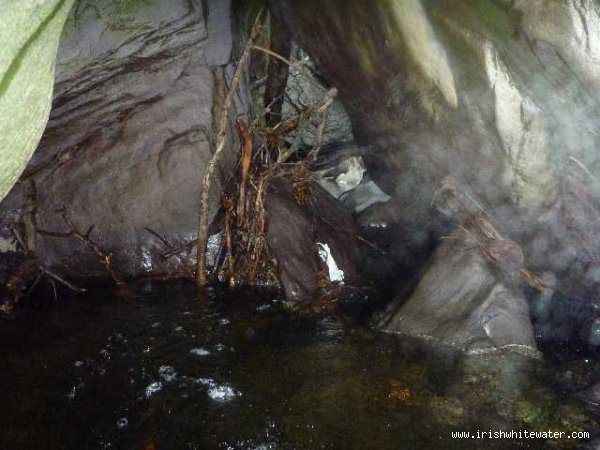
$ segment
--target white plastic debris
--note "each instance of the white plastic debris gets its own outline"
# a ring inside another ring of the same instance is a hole
[[[366,170],[361,157],[357,156],[352,156],[342,160],[334,167],[315,172],[314,173],[315,178],[322,187],[333,196],[338,198],[343,194],[357,187],[361,182]]]
[[[364,174],[366,170],[362,161],[362,158],[354,156],[349,158],[346,162],[348,169],[347,171],[337,176],[336,181],[342,193],[352,189],[359,185],[361,183]]]
[[[121,418],[116,422],[116,424],[117,428],[120,429],[125,428],[128,424],[128,419],[125,417]]]
[[[318,243],[318,253],[320,257],[327,266],[329,279],[332,282],[338,282],[343,285],[344,279],[344,272],[339,269],[332,255],[328,244],[324,243]]]

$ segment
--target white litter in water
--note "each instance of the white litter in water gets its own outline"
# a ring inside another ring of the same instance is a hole
[[[116,422],[117,429],[121,429],[127,426],[128,424],[128,419],[125,417],[121,418]]]
[[[224,344],[220,343],[219,343],[215,346],[215,350],[219,352],[223,351],[226,348]]]
[[[205,356],[210,355],[210,352],[208,350],[201,348],[195,348],[190,350],[190,353],[195,355],[198,356]]]
[[[160,378],[164,381],[168,383],[174,381],[177,377],[177,373],[175,369],[171,366],[168,366],[164,365],[159,367],[158,373]]]
[[[110,355],[107,349],[102,349],[99,353],[102,357],[106,359],[110,359]]]
[[[149,398],[156,393],[162,390],[163,386],[163,385],[160,381],[156,381],[147,386],[145,390],[145,394],[146,398]]]
[[[338,282],[343,285],[344,277],[344,272],[339,269],[332,255],[328,244],[324,243],[318,243],[318,253],[321,259],[326,263],[328,270],[329,280],[332,282]]]
[[[230,320],[226,318],[223,318],[219,319],[219,324],[222,325],[228,325],[230,322]]]
[[[216,402],[223,403],[228,402],[242,395],[241,392],[233,388],[227,384],[222,384],[220,385],[210,378],[200,378],[196,379],[197,383],[202,385],[208,387],[207,393],[210,398]]]
[[[75,367],[80,367],[84,365],[84,362],[82,361],[76,361],[74,364]]]
[[[270,308],[272,306],[269,304],[263,304],[256,307],[256,311],[261,312],[266,310]]]

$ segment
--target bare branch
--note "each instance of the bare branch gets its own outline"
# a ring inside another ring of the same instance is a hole
[[[258,15],[249,38],[240,57],[229,89],[226,95],[224,102],[217,135],[216,148],[208,164],[203,177],[201,187],[202,191],[201,195],[198,224],[197,253],[196,282],[199,288],[207,285],[206,260],[206,251],[208,239],[208,203],[212,177],[221,154],[225,148],[227,135],[227,125],[229,118],[231,105],[240,79],[245,62],[249,55],[254,41],[258,35],[260,22],[262,15],[262,10]]]

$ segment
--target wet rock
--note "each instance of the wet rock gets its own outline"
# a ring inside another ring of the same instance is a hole
[[[116,268],[128,274],[180,270],[182,264],[189,263],[193,255],[163,261],[160,255],[165,249],[163,243],[144,228],[150,228],[176,245],[196,236],[201,174],[211,154],[210,145],[213,119],[231,74],[232,44],[230,1],[189,2],[184,0],[128,3],[83,0],[77,3],[66,25],[59,52],[53,108],[48,126],[39,147],[22,178],[20,185],[2,205],[0,212],[25,208],[26,187],[32,182],[37,186],[34,213],[38,228],[66,232],[65,224],[55,211],[64,205],[71,220],[84,231],[95,224],[93,237],[108,252],[113,252]],[[94,275],[103,271],[94,256],[77,241],[38,236],[35,252],[48,264],[71,274]],[[211,190],[210,215],[214,213],[219,202],[221,181],[231,170],[235,162],[236,145],[230,145],[224,153]],[[237,98],[232,117],[245,108],[243,94]]]
[[[292,58],[297,61],[303,61],[302,66],[291,67],[285,93],[285,101],[283,105],[283,117],[298,113],[308,106],[322,103],[324,94],[328,88],[328,84],[323,78],[308,55],[300,48],[296,46],[292,51]],[[327,110],[327,119],[322,141],[323,147],[334,146],[339,150],[351,148],[355,145],[350,119],[341,101],[337,98]],[[306,126],[289,136],[290,141],[301,147],[313,148],[316,132],[320,119],[315,115]],[[307,79],[306,72],[312,75],[313,81]]]
[[[488,352],[503,349],[536,355],[537,351],[527,303],[517,284],[522,261],[522,256],[518,247],[513,241],[476,238],[477,229],[465,228],[448,237],[431,259],[418,285],[408,299],[396,298],[389,308],[381,323],[384,331],[421,337],[460,348],[472,353]]]
[[[279,14],[287,22],[300,46],[307,52],[328,81],[337,89],[351,120],[358,145],[373,146],[363,157],[368,174],[391,199],[382,207],[390,210],[388,226],[394,229],[397,260],[401,270],[409,266],[411,256],[429,253],[431,244],[448,235],[441,224],[449,218],[436,213],[435,204],[447,176],[453,176],[469,195],[465,197],[474,207],[489,214],[505,235],[522,247],[526,266],[537,273],[552,272],[556,277],[558,290],[573,298],[588,298],[597,277],[600,255],[595,248],[600,232],[600,183],[596,174],[600,164],[597,149],[600,142],[597,119],[600,108],[597,31],[600,13],[597,3],[568,1],[549,4],[541,0],[507,2],[454,0],[446,2],[428,2],[419,0],[368,2],[358,1],[278,0]],[[450,214],[450,223],[461,223],[460,217]],[[574,327],[586,318],[583,314],[575,318]]]
[[[316,184],[312,184],[310,197],[304,205],[298,203],[288,182],[277,181],[271,184],[266,204],[267,238],[272,253],[277,260],[279,275],[288,300],[301,301],[308,301],[317,289],[317,277],[319,269],[317,262],[317,243],[327,244],[338,268],[344,273],[344,282],[351,283],[357,279],[358,250],[354,225],[351,214],[322,188]]]

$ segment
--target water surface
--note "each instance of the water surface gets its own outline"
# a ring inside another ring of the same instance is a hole
[[[382,336],[348,318],[327,316],[314,320],[302,319],[274,294],[243,291],[212,290],[207,302],[198,302],[192,285],[177,284],[141,287],[133,298],[121,299],[101,291],[41,308],[19,310],[15,315],[0,318],[1,388],[0,449],[384,449],[577,448],[578,442],[551,442],[540,440],[451,440],[451,431],[460,431],[592,427],[574,399],[555,389],[547,367],[516,362],[511,357],[487,371],[452,358],[431,354],[399,339]]]

